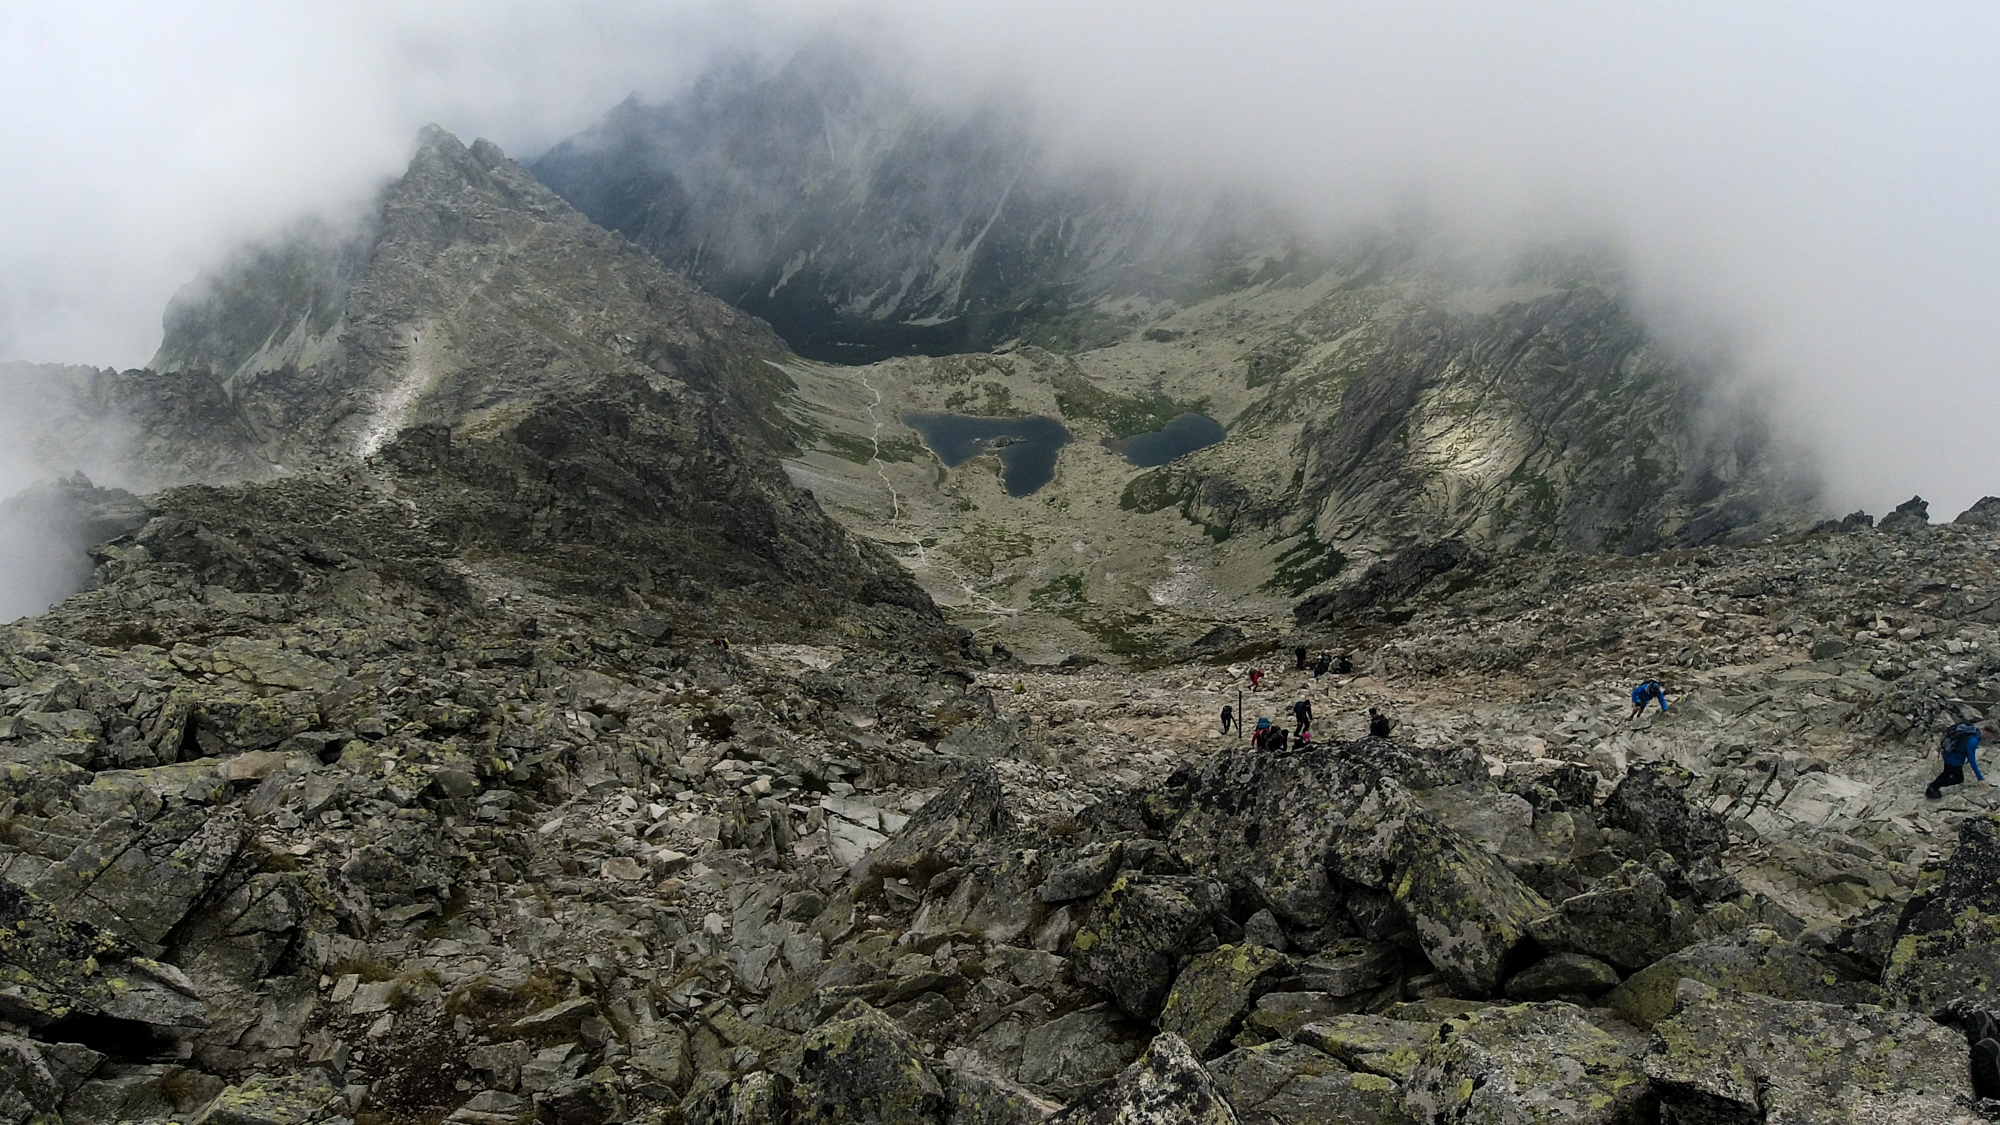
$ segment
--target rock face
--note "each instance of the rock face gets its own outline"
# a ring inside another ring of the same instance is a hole
[[[1405,1106],[1417,1120],[1504,1122],[1564,1121],[1618,1123],[1646,1121],[1652,1114],[1652,1092],[1636,1056],[1644,1040],[1636,1036],[1616,1037],[1593,1024],[1582,1010],[1568,1004],[1556,1003],[1489,1009],[1444,1021],[1406,1085]]]
[[[693,96],[653,106],[630,100],[532,163],[534,173],[596,222],[626,235],[720,296],[772,322],[801,354],[844,363],[909,353],[944,354],[989,350],[1009,338],[1067,347],[1102,341],[1109,321],[1090,306],[1109,291],[1198,282],[1201,251],[1238,232],[1229,212],[1125,173],[1065,173],[1045,150],[1027,113],[994,99],[967,111],[941,110],[914,93],[899,62],[845,37],[827,35],[771,73],[726,64],[710,74]]]
[[[830,621],[852,608],[930,616],[930,602],[886,557],[841,529],[784,478],[773,457],[790,446],[772,405],[785,389],[782,344],[759,322],[703,294],[646,255],[577,214],[486,141],[467,147],[434,127],[424,133],[410,166],[356,233],[310,231],[248,253],[230,270],[188,286],[170,307],[155,371],[131,374],[132,391],[110,407],[152,436],[135,454],[151,476],[255,477],[322,466],[331,474],[321,495],[272,498],[261,519],[283,523],[282,507],[345,508],[361,480],[416,505],[428,535],[454,551],[530,555],[544,578],[580,589],[611,588],[630,603],[749,619],[778,613]],[[240,424],[228,428],[137,392],[167,382],[181,395],[220,395]],[[151,553],[207,549],[186,510],[139,540]],[[358,477],[350,467],[357,456],[374,456],[370,477]],[[233,508],[234,497],[182,508]],[[343,550],[331,541],[315,549],[331,560]]]
[[[1957,847],[1948,861],[1925,873],[1925,885],[1909,901],[1898,924],[1884,983],[1897,1000],[1919,1011],[1959,1017],[1996,1008],[1996,989],[2000,989],[2000,888],[1994,877],[2000,870],[2000,820],[1984,817],[1967,820],[1960,829]]]
[[[1643,1062],[1660,1095],[1662,1121],[1689,1122],[1741,1120],[1877,1123],[1972,1122],[1980,1119],[1962,1108],[1967,1084],[1964,1038],[1913,1013],[1888,1011],[1879,1008],[1780,1001],[1757,995],[1717,990],[1692,981],[1681,984],[1672,1016],[1660,1025]]]

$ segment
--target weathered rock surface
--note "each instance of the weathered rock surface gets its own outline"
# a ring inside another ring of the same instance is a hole
[[[1960,828],[1957,845],[1949,860],[1928,869],[1916,894],[1911,897],[1896,928],[1894,945],[1882,983],[1900,1003],[1928,1013],[1962,1015],[1999,1006],[2000,986],[2000,821],[1989,816],[1967,820]]]
[[[1209,1057],[1237,1033],[1250,1010],[1289,968],[1288,958],[1274,950],[1252,945],[1228,945],[1190,959],[1181,967],[1158,1020],[1161,1030],[1177,1035],[1199,1057]]]
[[[1405,1083],[1404,1105],[1420,1121],[1471,1121],[1500,1123],[1554,1121],[1622,1123],[1647,1121],[1653,1112],[1652,1092],[1638,1057],[1645,1041],[1636,1033],[1613,1035],[1589,1019],[1582,1009],[1561,1002],[1486,1009],[1442,1022]]]
[[[1237,1117],[1208,1074],[1187,1046],[1171,1033],[1163,1033],[1153,1040],[1142,1056],[1116,1078],[1087,1093],[1051,1119],[1052,1125],[1236,1125]]]
[[[1352,1071],[1327,1054],[1294,1042],[1281,1042],[1236,1050],[1207,1064],[1212,1080],[1233,1108],[1241,1125],[1349,1125],[1360,1121],[1373,1125],[1396,1125],[1409,1120],[1401,1105],[1398,1083],[1378,1075]]]
[[[1899,1125],[1980,1120],[1966,1109],[1966,1049],[1963,1037],[1917,1014],[1870,1007],[1784,1001],[1683,981],[1672,1014],[1658,1025],[1643,1066],[1660,1094],[1662,1119],[1676,1122],[1749,1121]]]
[[[1853,980],[1803,946],[1787,940],[1769,928],[1756,927],[1690,946],[1637,972],[1605,997],[1605,1001],[1620,1017],[1640,1027],[1650,1027],[1673,1008],[1681,980],[1787,1000],[1815,1001],[1838,1004],[1869,1003],[1882,999],[1881,989],[1870,982]]]
[[[1109,992],[1126,1012],[1146,1020],[1159,1017],[1184,958],[1214,949],[1221,943],[1216,931],[1226,924],[1226,893],[1219,883],[1199,877],[1151,876],[1122,876],[1095,902],[1091,918],[1072,939],[1076,979]]]

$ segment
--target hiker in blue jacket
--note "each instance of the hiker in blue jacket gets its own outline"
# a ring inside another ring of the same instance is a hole
[[[1647,680],[1634,687],[1630,694],[1633,709],[1628,717],[1628,722],[1637,718],[1644,710],[1648,703],[1657,700],[1660,712],[1665,715],[1669,710],[1669,703],[1666,690],[1658,680]]]
[[[1940,774],[1926,789],[1926,797],[1933,800],[1941,799],[1941,788],[1948,785],[1960,785],[1964,783],[1964,767],[1969,763],[1979,784],[1986,784],[1975,756],[1981,740],[1981,728],[1969,723],[1961,722],[1945,730],[1940,746],[1944,767]]]

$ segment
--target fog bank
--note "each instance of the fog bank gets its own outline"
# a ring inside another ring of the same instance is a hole
[[[1655,323],[1706,348],[1724,347],[1825,457],[1832,504],[1881,511],[1920,491],[1944,519],[2000,485],[1963,422],[2000,412],[2000,345],[1987,325],[2000,301],[2000,120],[2000,8],[1966,5],[1329,4],[1059,3],[1022,0],[974,5],[770,3],[396,4],[371,1],[288,5],[22,4],[0,14],[0,93],[12,107],[0,135],[18,170],[0,184],[0,357],[136,365],[152,355],[166,298],[242,238],[271,232],[302,211],[350,206],[402,165],[417,127],[430,120],[531,157],[633,92],[655,100],[679,92],[721,51],[776,57],[831,23],[897,44],[921,81],[946,97],[997,84],[1031,97],[1063,145],[1178,175],[1254,183],[1329,228],[1420,206],[1471,232],[1568,228],[1618,239]]]

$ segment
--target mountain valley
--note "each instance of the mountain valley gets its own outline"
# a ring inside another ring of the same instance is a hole
[[[2000,984],[2000,797],[1976,780],[1925,798],[1944,726],[2000,718],[2000,499],[1935,524],[1920,499],[1880,518],[1822,519],[1810,461],[1730,389],[1729,371],[1649,332],[1609,251],[1586,243],[1473,254],[1421,228],[1292,245],[1264,208],[1136,204],[1132,181],[1070,180],[1023,156],[1027,123],[923,115],[821,57],[766,80],[723,73],[681,105],[623,105],[595,130],[526,165],[433,127],[358,230],[306,225],[184,289],[148,370],[39,369],[38,451],[85,470],[0,506],[15,543],[59,553],[72,594],[0,630],[0,1123],[901,1123],[1968,1122],[1992,1119],[1981,1023]],[[1257,750],[1218,714],[1288,726],[1301,699],[1315,711],[1309,744]],[[1633,717],[1626,692],[1659,678],[1672,704]],[[802,195],[743,188],[756,168]]]

